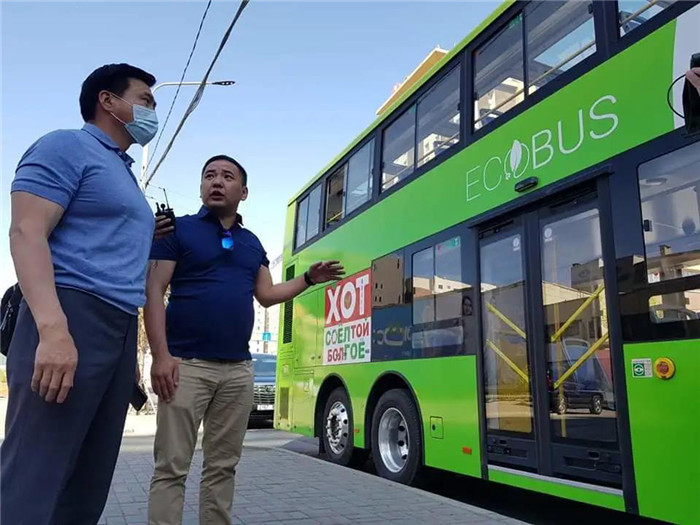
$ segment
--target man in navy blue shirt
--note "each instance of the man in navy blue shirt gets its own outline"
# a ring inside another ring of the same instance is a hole
[[[175,234],[158,241],[153,246],[146,293],[145,322],[153,359],[151,375],[153,387],[159,398],[155,444],[155,470],[150,489],[149,525],[169,525],[181,522],[186,481],[200,423],[204,422],[203,452],[204,461],[200,492],[200,523],[208,525],[229,524],[234,490],[234,477],[253,401],[253,372],[249,345],[254,319],[253,296],[265,307],[288,301],[312,285],[339,279],[344,271],[337,261],[314,263],[304,275],[284,283],[273,285],[266,253],[257,237],[243,226],[237,207],[248,195],[246,170],[235,160],[222,154],[208,160],[203,167],[201,182],[202,209],[195,215],[177,218]],[[169,285],[171,290],[166,314],[163,299]]]
[[[156,81],[150,73],[126,64],[110,64],[97,69],[83,82],[79,103],[85,126],[80,130],[58,130],[44,136],[32,145],[20,160],[11,189],[10,248],[23,297],[7,361],[9,389],[5,439],[0,455],[0,522],[10,525],[66,524],[97,524],[103,510],[117,458],[128,405],[135,382],[138,308],[144,304],[146,268],[154,231],[154,217],[130,168],[133,161],[125,152],[134,143],[146,144],[156,132],[155,102],[150,88]]]

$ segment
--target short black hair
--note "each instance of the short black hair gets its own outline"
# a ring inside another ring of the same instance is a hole
[[[216,161],[220,160],[224,160],[230,162],[238,168],[241,173],[243,180],[243,185],[247,187],[247,173],[244,167],[237,161],[231,157],[226,155],[221,154],[212,157],[206,161],[202,169],[202,177],[206,169],[209,164]]]
[[[155,84],[156,78],[151,74],[137,67],[124,63],[118,64],[110,64],[99,67],[88,76],[83,83],[80,95],[80,106],[81,114],[85,122],[93,120],[96,115],[96,108],[98,101],[98,96],[101,91],[106,90],[120,96],[128,89],[130,79],[137,79],[142,81],[147,84],[149,88]]]

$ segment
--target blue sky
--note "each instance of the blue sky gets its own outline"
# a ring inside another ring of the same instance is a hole
[[[375,111],[390,94],[393,84],[402,81],[436,45],[449,50],[497,6],[497,2],[450,1],[446,2],[310,2],[251,0],[209,79],[235,79],[235,87],[209,86],[152,184],[167,187],[170,203],[179,216],[199,209],[199,173],[204,159],[224,152],[242,161],[249,174],[250,197],[241,209],[246,225],[260,237],[271,259],[281,253],[285,208],[290,197],[375,119]],[[9,188],[17,161],[33,140],[54,129],[82,127],[77,98],[82,80],[96,67],[109,62],[128,62],[152,72],[160,82],[179,80],[206,2],[44,2],[3,0],[0,4],[0,111],[2,190],[0,201],[0,291],[15,282],[7,237],[9,225]],[[200,81],[225,30],[238,7],[238,1],[217,1],[212,5],[186,79]],[[156,156],[159,157],[196,88],[183,87]],[[176,88],[164,87],[157,92],[159,119],[164,120]],[[128,152],[138,161],[133,168],[138,175],[142,149],[134,145]],[[161,191],[149,187],[149,193],[161,198]]]

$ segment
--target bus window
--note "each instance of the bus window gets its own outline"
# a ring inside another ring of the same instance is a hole
[[[299,202],[297,214],[297,219],[295,247],[300,246],[317,235],[319,231],[319,217],[321,201],[321,187],[317,186],[309,195],[305,197]]]
[[[345,164],[329,177],[326,184],[326,205],[325,222],[327,227],[341,220],[344,216],[343,203],[343,196],[345,184],[345,179],[347,171],[347,164]]]
[[[308,214],[309,196],[300,201],[297,212],[296,246],[300,246],[306,242],[306,232],[307,226]]]
[[[686,277],[700,274],[700,143],[696,143],[648,162],[640,166],[638,171],[647,265],[647,279],[650,283]]]
[[[618,20],[620,28],[620,35],[623,36],[641,25],[661,12],[672,4],[677,0],[660,0],[656,1],[642,0],[618,0]]]
[[[596,48],[594,23],[590,3],[576,0],[563,1],[531,2],[525,7],[524,13],[527,31],[527,39],[528,61],[527,66],[529,87],[528,92],[530,94],[565,72],[595,52]]]
[[[484,350],[484,386],[486,402],[486,418],[488,430],[496,430],[530,434],[533,430],[533,403],[530,385],[530,372],[527,343],[525,291],[525,275],[522,257],[522,238],[519,232],[503,238],[492,239],[488,237],[481,240],[480,250],[482,327]]]
[[[354,153],[348,162],[347,185],[347,189],[345,193],[345,213],[348,214],[369,200],[372,194],[372,167],[374,155],[374,139]]]
[[[391,124],[383,133],[382,170],[382,190],[386,190],[413,173],[415,164],[415,106],[412,106]]]
[[[461,237],[457,236],[436,244],[413,255],[412,262],[413,304],[413,323],[412,346],[417,355],[427,357],[447,354],[441,348],[450,347],[462,352],[464,343],[463,308],[465,296],[463,291],[470,287],[463,278]]]
[[[474,52],[474,68],[475,72],[474,91],[474,101],[475,105],[474,122],[475,129],[481,128],[524,100],[524,64],[522,15],[519,15],[497,34]]]
[[[616,422],[617,413],[615,403],[611,348],[609,338],[599,215],[597,209],[590,209],[571,215],[568,211],[541,223],[542,290],[548,362],[546,372],[549,394],[551,435],[557,441],[580,440],[611,442],[617,441]]]
[[[431,89],[418,103],[417,160],[417,167],[421,166],[447,150],[452,146],[458,143],[460,138],[460,113],[459,109],[460,87],[460,68],[456,67],[442,80]]]

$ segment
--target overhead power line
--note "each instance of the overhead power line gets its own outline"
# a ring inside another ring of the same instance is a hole
[[[144,183],[144,188],[146,188],[159,169],[167,155],[171,149],[177,137],[188,117],[194,110],[201,99],[207,81],[211,72],[226,44],[232,31],[240,17],[243,11],[248,4],[250,0],[242,0],[240,5],[232,21],[224,35],[215,55],[190,104],[182,118],[174,134],[161,157],[153,170]]]
[[[151,155],[151,159],[155,156],[157,149],[170,117],[186,74],[198,42],[207,14],[212,3],[212,0],[209,0],[202,16],[196,36],[188,58],[177,87],[175,95],[172,101],[165,120],[161,128]],[[150,159],[146,159],[146,166],[144,173],[146,172],[150,163]]]

